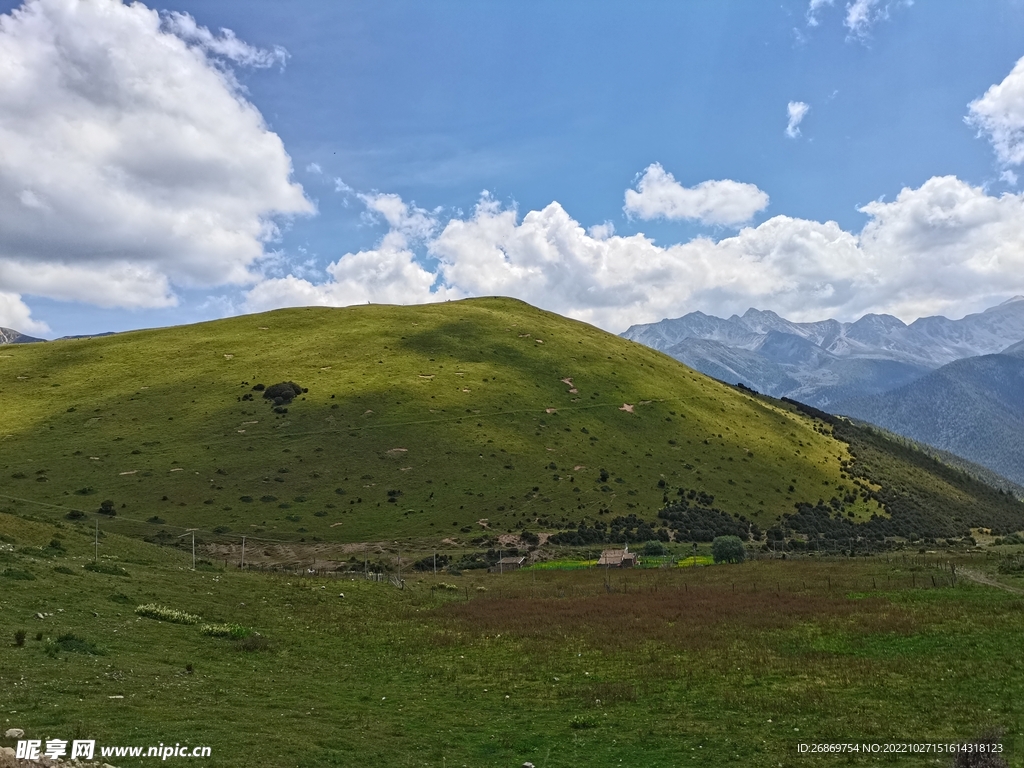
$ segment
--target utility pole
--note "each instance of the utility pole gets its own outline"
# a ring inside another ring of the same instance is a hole
[[[244,534],[242,538],[241,561],[240,568],[244,570],[245,541],[246,537]]]
[[[192,542],[192,570],[195,571],[195,540],[194,533],[196,529],[188,529],[185,534],[183,534],[177,538],[182,538],[187,535],[191,534]]]
[[[436,550],[433,554],[433,573],[436,578]]]
[[[95,532],[94,555],[94,563],[98,562],[98,517],[95,522]]]

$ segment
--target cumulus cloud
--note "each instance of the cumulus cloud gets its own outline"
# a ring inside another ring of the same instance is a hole
[[[380,215],[387,223],[391,231],[390,236],[399,235],[403,238],[402,247],[406,245],[407,240],[420,241],[425,240],[435,229],[437,225],[436,214],[406,203],[397,194],[374,193],[358,195],[371,215]]]
[[[933,178],[917,189],[904,189],[892,203],[874,202],[861,209],[870,219],[858,235],[836,225],[780,216],[717,241],[701,238],[668,247],[658,246],[642,235],[596,239],[587,232],[556,202],[516,220],[516,212],[484,200],[467,220],[452,219],[430,247],[442,261],[439,273],[445,283],[471,295],[508,294],[618,331],[631,323],[678,315],[698,307],[717,312],[743,311],[748,306],[767,306],[797,318],[812,319],[830,315],[851,318],[867,312],[889,312],[908,317],[975,308],[1006,292],[1024,292],[1024,196],[1007,194],[997,198],[954,177]]]
[[[801,133],[798,127],[810,109],[810,106],[805,102],[788,102],[787,109],[788,122],[784,133],[789,137],[794,139],[800,136]]]
[[[903,189],[892,203],[873,202],[860,209],[872,217],[861,233],[861,248],[879,261],[875,303],[898,308],[904,315],[939,312],[1007,292],[1024,293],[1024,194],[989,195],[982,187],[974,187],[953,176],[931,178],[917,189]]]
[[[414,248],[424,243],[438,228],[436,214],[405,202],[396,194],[358,194],[371,217],[379,217],[387,223],[388,229],[375,248],[346,254],[326,268],[328,280],[319,284],[292,274],[282,278],[266,279],[255,286],[246,294],[245,307],[247,311],[258,311],[287,306],[343,306],[365,303],[410,304],[465,297],[465,293],[437,284],[438,275],[420,263]]]
[[[174,288],[249,283],[257,279],[254,264],[264,256],[264,245],[279,233],[275,218],[314,212],[300,185],[291,181],[292,163],[279,137],[268,129],[259,112],[246,98],[226,63],[263,67],[285,61],[283,52],[252,48],[224,29],[216,36],[182,13],[162,16],[138,3],[126,5],[118,0],[28,0],[23,7],[0,17],[0,292],[79,300],[108,307],[158,307],[175,303]]]
[[[725,315],[753,306],[769,307],[795,319],[855,318],[867,312],[887,312],[906,318],[977,310],[1008,294],[1024,293],[1024,193],[993,196],[952,176],[932,178],[917,189],[903,189],[892,202],[872,202],[860,209],[869,219],[858,234],[837,225],[779,215],[720,240],[704,237],[663,247],[641,234],[621,236],[605,224],[586,229],[557,202],[524,215],[484,195],[469,215],[451,218],[442,226],[435,212],[424,211],[394,195],[363,195],[363,202],[388,223],[388,231],[373,249],[347,254],[327,268],[328,279],[320,285],[292,275],[259,283],[247,296],[247,310],[312,304],[415,303],[484,295],[506,295],[619,332],[632,323],[654,321],[699,309]]]
[[[978,130],[978,135],[988,137],[999,161],[1006,165],[1020,165],[1024,160],[1024,57],[1016,62],[1012,70],[1000,83],[992,85],[981,97],[968,104],[969,111],[964,121]]]
[[[694,187],[684,187],[658,163],[653,163],[644,170],[637,183],[637,188],[626,190],[624,211],[645,220],[658,218],[696,220],[704,224],[727,225],[739,225],[749,220],[768,205],[769,197],[755,185],[728,180],[711,180],[702,182]]]
[[[0,327],[10,328],[28,334],[48,334],[51,330],[46,323],[31,318],[31,311],[18,294],[0,291]]]
[[[677,315],[699,306],[739,312],[751,303],[770,302],[772,307],[806,310],[816,295],[833,295],[858,276],[856,238],[832,223],[820,224],[780,216],[716,242],[706,237],[667,247],[658,246],[642,234],[595,239],[557,203],[527,214],[518,222],[515,209],[503,209],[485,198],[467,220],[452,219],[430,246],[441,262],[439,273],[445,283],[471,295],[510,295],[616,331],[634,323]]]

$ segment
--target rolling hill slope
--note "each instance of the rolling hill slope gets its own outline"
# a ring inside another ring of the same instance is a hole
[[[868,421],[897,433],[950,452],[982,465],[1018,483],[1024,483],[1024,350],[1015,351],[1012,346],[1007,354],[986,355],[955,361],[910,384],[892,391],[836,404],[837,412]]]
[[[0,355],[0,399],[4,411],[0,443],[0,508],[51,517],[112,511],[107,528],[169,540],[190,526],[229,537],[244,534],[296,541],[361,541],[411,537],[439,539],[483,531],[555,530],[631,514],[651,520],[680,487],[714,496],[715,507],[767,527],[801,503],[840,498],[844,519],[865,520],[884,511],[876,499],[854,486],[848,444],[832,437],[830,426],[783,405],[713,381],[653,350],[510,299],[478,299],[417,307],[375,306],[284,310],[190,326],[4,348]],[[981,486],[968,488],[926,474],[922,482],[979,520],[1002,503]],[[307,391],[276,409],[254,386],[294,381]]]

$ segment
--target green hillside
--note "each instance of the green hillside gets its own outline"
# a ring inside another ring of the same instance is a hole
[[[863,521],[883,511],[869,484],[858,487],[847,473],[850,447],[832,436],[832,427],[791,408],[718,383],[653,350],[510,299],[479,299],[414,307],[296,308],[176,328],[0,348],[2,509],[60,518],[77,509],[91,516],[108,500],[108,528],[138,535],[177,535],[183,527],[288,540],[351,542],[400,538],[466,540],[482,531],[558,530],[630,514],[649,520],[682,488],[714,495],[714,506],[768,528],[797,505],[842,500],[843,519]],[[294,381],[307,391],[276,410],[253,386]],[[966,511],[985,506],[974,490],[924,478]]]

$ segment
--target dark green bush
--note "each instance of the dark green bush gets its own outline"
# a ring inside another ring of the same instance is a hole
[[[719,536],[714,539],[712,543],[712,555],[715,562],[741,563],[745,560],[746,554],[742,541],[736,536]]]
[[[91,562],[82,566],[87,570],[97,573],[127,577],[130,575],[125,569],[118,566],[95,562]]]
[[[287,404],[293,400],[295,396],[302,394],[303,390],[299,385],[292,381],[288,381],[272,385],[266,388],[263,394],[263,398],[273,401],[277,405]]]
[[[98,647],[92,642],[71,633],[66,633],[59,636],[52,644],[57,650],[74,653],[79,653],[93,655],[105,655],[105,651]]]
[[[268,651],[271,647],[269,640],[264,636],[257,633],[253,633],[246,636],[232,640],[235,649],[242,652],[251,652]]]
[[[6,568],[0,573],[3,577],[14,580],[34,580],[35,576],[30,571]]]
[[[642,555],[655,557],[668,555],[668,550],[661,541],[647,541],[641,550]]]

